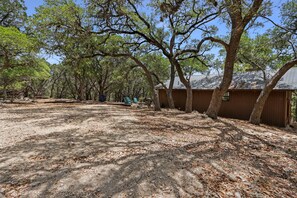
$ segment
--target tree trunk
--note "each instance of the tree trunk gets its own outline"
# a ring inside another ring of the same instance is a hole
[[[281,67],[278,71],[265,86],[261,92],[255,104],[252,112],[250,116],[249,122],[256,125],[260,124],[261,120],[261,116],[263,111],[264,106],[269,95],[278,82],[287,71],[295,65],[297,64],[297,59],[295,59],[293,60],[288,62]]]
[[[168,90],[166,90],[167,97],[168,103],[170,109],[174,109],[175,107],[173,98],[172,93],[174,83],[175,77],[175,69],[173,65],[171,65],[171,70],[170,81]]]
[[[173,98],[172,93],[172,88],[170,92],[170,89],[166,89],[166,94],[168,102],[168,105],[170,109],[174,109],[175,107]]]
[[[84,99],[84,84],[80,78],[79,83],[80,81],[79,88],[79,95],[78,99],[79,101],[83,101]]]
[[[154,110],[157,111],[161,111],[161,109],[159,99],[159,91],[154,89],[153,96],[154,94]]]
[[[55,86],[54,82],[51,86],[50,94],[50,98],[53,98],[54,96],[54,90]]]
[[[94,101],[98,101],[99,99],[98,93],[96,89],[94,92],[93,99]]]
[[[221,41],[219,43],[225,46],[226,52],[226,57],[224,67],[224,72],[222,81],[219,87],[213,91],[212,98],[210,104],[206,113],[210,118],[216,119],[221,106],[222,101],[221,101],[224,94],[228,89],[232,81],[234,65],[236,59],[241,37],[243,33],[245,28],[251,20],[255,17],[259,10],[262,4],[263,0],[253,0],[251,5],[249,9],[245,9],[246,13],[243,12],[241,1],[237,1],[233,4],[234,3],[227,5],[227,11],[230,17],[231,22],[232,26],[229,44],[227,44]]]
[[[60,85],[56,86],[56,91],[55,92],[57,93],[55,94],[57,98],[60,98],[59,90],[59,86]]]
[[[186,103],[185,110],[186,113],[191,113],[192,111],[192,102],[193,98],[192,89],[191,87],[187,87],[186,91],[187,93]]]
[[[24,92],[24,97],[29,97],[29,91],[27,86]]]
[[[36,101],[36,94],[34,90],[32,88],[32,96],[33,94],[32,99],[34,101]]]
[[[4,101],[7,100],[7,90],[5,86],[4,89],[4,93],[3,91]]]
[[[222,98],[224,94],[224,92],[223,90],[219,88],[215,88],[213,92],[209,107],[208,108],[206,112],[206,115],[211,118],[216,119],[219,112],[222,101]]]
[[[10,102],[13,103],[14,101],[14,91],[12,91],[11,98],[10,97]]]
[[[154,109],[156,111],[161,111],[161,107],[160,106],[158,90],[155,90],[155,87],[151,72],[147,69],[147,68],[141,61],[136,58],[132,56],[129,56],[131,59],[143,69],[150,87],[151,91],[153,95]]]
[[[237,53],[239,47],[240,41],[241,36],[243,32],[243,27],[239,28],[232,28],[231,37],[229,46],[226,50],[226,57],[224,71],[223,78],[221,83],[220,86],[214,89],[210,103],[210,104],[206,112],[206,116],[207,115],[211,118],[216,119],[220,109],[223,95],[225,94],[229,87],[232,81],[234,64],[235,64]]]
[[[192,90],[190,82],[190,80],[187,80],[184,75],[180,64],[175,60],[171,60],[171,64],[174,64],[177,71],[179,77],[181,81],[184,85],[186,88],[186,92],[187,94],[186,99],[185,112],[187,113],[191,113],[192,111]]]
[[[297,121],[297,95],[296,93],[295,104],[295,121]]]

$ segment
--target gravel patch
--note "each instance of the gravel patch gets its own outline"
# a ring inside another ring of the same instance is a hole
[[[212,120],[196,112],[188,114],[175,110],[164,110],[158,113],[147,109],[135,109],[123,106],[99,104],[65,103],[37,103],[28,105],[2,105],[0,119],[0,197],[134,197],[297,197],[297,133],[292,130],[288,130],[266,126],[253,126],[244,121],[225,119]]]

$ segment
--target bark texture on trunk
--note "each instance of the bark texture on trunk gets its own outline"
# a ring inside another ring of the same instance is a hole
[[[243,29],[233,28],[235,29],[232,29],[231,37],[230,41],[229,48],[227,48],[227,52],[226,56],[224,72],[222,81],[219,87],[215,88],[213,92],[209,107],[208,108],[206,112],[207,115],[211,118],[216,119],[218,115],[221,105],[223,96],[228,89],[232,81],[233,74],[233,70],[239,45],[241,36],[243,32]]]
[[[297,121],[297,96],[295,99],[295,121]]]
[[[216,119],[220,109],[222,101],[221,101],[224,94],[228,89],[232,81],[234,65],[236,60],[238,48],[239,48],[240,40],[246,26],[253,18],[256,15],[262,4],[263,0],[254,0],[251,6],[245,15],[243,12],[242,5],[240,1],[227,5],[227,9],[231,20],[232,26],[229,44],[227,44],[223,41],[212,38],[211,40],[218,43],[223,44],[226,50],[226,57],[224,67],[224,72],[222,81],[219,87],[214,90],[213,92],[211,101],[206,113],[210,118]]]
[[[166,94],[168,102],[168,105],[170,109],[174,109],[175,107],[173,98],[172,93],[172,89],[170,90],[171,89],[166,89]]]
[[[295,65],[297,64],[297,59],[295,59],[293,60],[288,62],[281,67],[278,71],[269,81],[265,86],[261,92],[255,104],[252,112],[249,119],[249,122],[256,125],[259,125],[261,121],[261,117],[264,107],[265,104],[269,96],[269,95],[278,82],[287,71]]]
[[[154,110],[157,111],[161,111],[161,109],[159,99],[159,94],[158,90],[155,90],[155,88],[153,94],[154,96],[154,100],[153,98],[154,102]]]
[[[185,110],[186,113],[191,113],[192,111],[192,106],[193,96],[192,89],[191,87],[187,87],[186,91],[187,93],[186,103]]]
[[[171,68],[170,81],[168,90],[166,90],[167,97],[168,103],[170,109],[175,109],[175,106],[172,94],[173,87],[175,79],[175,70],[174,65],[171,65]]]
[[[175,65],[176,70],[180,79],[180,80],[186,88],[186,92],[187,94],[186,98],[185,111],[187,113],[191,113],[192,111],[192,90],[190,82],[190,80],[187,80],[184,75],[182,69],[181,65],[175,60],[171,60],[171,64]]]
[[[215,88],[217,89],[214,89],[210,103],[210,104],[206,112],[206,115],[211,118],[216,119],[222,102],[222,98],[224,94],[224,91],[219,88]]]
[[[293,104],[295,105],[294,117],[293,121],[297,121],[297,91],[294,91],[292,95],[292,99],[293,97],[295,99]]]

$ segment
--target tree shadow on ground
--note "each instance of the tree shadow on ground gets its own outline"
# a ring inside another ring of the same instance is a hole
[[[16,122],[21,122],[34,121],[38,126],[49,127],[59,126],[65,124],[72,123],[79,124],[91,118],[93,119],[97,119],[101,121],[105,119],[109,119],[111,115],[114,118],[118,117],[122,117],[123,113],[119,114],[119,110],[124,111],[128,109],[124,107],[110,108],[105,105],[95,106],[98,108],[91,108],[93,107],[79,109],[78,107],[82,105],[78,103],[74,105],[72,104],[68,104],[59,106],[55,106],[43,108],[17,109],[8,109],[7,112],[18,116],[13,118],[13,120]],[[5,121],[10,121],[12,118],[11,117],[1,118],[0,120]],[[92,104],[82,104],[91,106]],[[48,119],[45,121],[41,119]]]
[[[297,196],[297,176],[296,141],[292,140],[285,145],[281,138],[272,142],[264,136],[254,134],[241,129],[233,123],[223,120],[212,121],[208,119],[203,120],[195,125],[185,122],[170,122],[172,115],[159,113],[163,118],[152,118],[155,114],[149,111],[134,110],[134,114],[138,119],[124,119],[116,121],[110,128],[110,132],[99,128],[82,134],[79,128],[43,135],[32,136],[12,146],[0,149],[0,188],[4,189],[1,193],[7,196],[16,197],[20,195],[31,197],[109,197],[125,195],[129,197],[149,197],[154,194],[161,196],[184,197],[210,196],[214,197],[227,196],[232,197],[235,193],[239,193],[243,196],[258,197],[292,197]],[[101,109],[97,110],[87,109],[78,109],[73,112],[74,117],[83,115],[78,119],[82,122],[91,118],[98,121],[111,118],[117,119],[123,115],[123,109]],[[56,125],[61,124],[68,119],[75,119],[66,115],[63,117],[52,117],[51,124]]]

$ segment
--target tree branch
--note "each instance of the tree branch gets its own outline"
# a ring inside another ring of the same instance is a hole
[[[229,48],[229,44],[228,44],[224,41],[223,40],[212,37],[206,37],[204,38],[198,43],[197,48],[199,52],[200,50],[200,49],[203,43],[208,40],[213,42],[221,44],[227,51]]]
[[[250,8],[248,12],[244,17],[242,23],[243,21],[243,25],[244,27],[248,24],[258,11],[262,4],[263,0],[254,0],[252,7]]]
[[[289,32],[295,35],[297,35],[297,33],[293,31],[291,30],[293,29],[288,29],[276,23],[271,19],[265,16],[261,15],[259,16],[267,20],[273,24],[275,26],[281,29],[287,31],[285,32]]]

